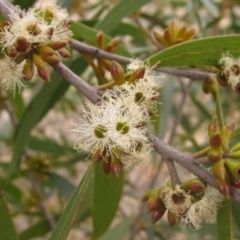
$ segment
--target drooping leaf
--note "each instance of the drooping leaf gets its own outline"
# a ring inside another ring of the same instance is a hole
[[[220,240],[233,240],[233,229],[232,212],[231,201],[229,200],[225,200],[222,204],[222,206],[219,211],[217,217],[217,239]]]
[[[155,54],[147,59],[151,65],[158,63],[157,66],[159,67],[174,66],[217,66],[222,55],[228,53],[235,57],[239,57],[239,43],[240,35],[226,35],[228,36],[206,37],[208,38],[199,39],[175,45]]]
[[[19,239],[22,240],[29,240],[34,238],[43,236],[48,232],[50,231],[50,228],[46,220],[42,220],[34,224],[27,229],[23,231],[19,234]]]
[[[67,237],[75,219],[76,214],[79,208],[81,208],[81,203],[84,197],[86,191],[89,185],[89,182],[92,176],[93,171],[93,167],[91,163],[88,169],[80,183],[76,189],[67,206],[63,212],[54,230],[49,239],[50,240],[65,240]]]
[[[95,165],[94,172],[95,172],[94,177],[94,181],[93,204],[93,239],[97,239],[99,237],[107,230],[115,216],[121,198],[123,187],[124,177],[123,173],[118,179],[112,174],[106,176],[102,168],[101,161]]]
[[[18,239],[17,234],[15,227],[13,223],[12,217],[10,214],[5,198],[4,198],[2,190],[0,190],[1,191],[0,194],[0,240],[16,240]]]

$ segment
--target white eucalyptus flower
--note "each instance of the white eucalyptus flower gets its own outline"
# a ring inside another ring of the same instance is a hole
[[[94,105],[90,103],[87,105],[88,111],[85,111],[85,113],[83,117],[82,123],[78,124],[73,124],[73,129],[72,127],[71,131],[78,133],[78,138],[75,140],[74,147],[77,151],[88,151],[93,153],[99,150],[102,152],[107,148],[107,149],[111,146],[113,145],[108,133],[109,131],[108,127],[109,123],[109,119],[104,115],[105,110],[103,107],[95,105]]]
[[[201,224],[204,223],[208,223],[213,221],[216,219],[218,211],[224,198],[222,194],[220,194],[218,190],[208,185],[206,189],[205,193],[201,200],[191,205],[185,217],[185,221],[195,228],[194,229],[198,230],[201,228]]]
[[[5,89],[9,90],[13,90],[15,97],[16,87],[18,87],[20,92],[21,88],[25,88],[25,86],[22,82],[21,79],[22,75],[23,63],[19,64],[17,64],[10,58],[6,56],[1,59],[0,60],[0,86]]]
[[[166,207],[169,211],[173,213],[177,216],[184,216],[192,204],[192,196],[187,193],[182,189],[181,189],[179,185],[177,185],[176,184],[175,189],[168,187],[165,188],[164,193],[163,201]]]
[[[236,59],[234,59],[231,55],[227,54],[225,55],[223,55],[219,61],[219,64],[222,65],[223,69],[223,72],[227,77],[228,84],[231,85],[234,90],[239,86],[240,82],[240,58]]]

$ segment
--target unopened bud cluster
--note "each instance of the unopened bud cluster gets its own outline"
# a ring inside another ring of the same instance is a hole
[[[180,27],[176,25],[174,21],[173,21],[165,30],[163,34],[160,33],[156,31],[153,32],[156,40],[161,44],[167,47],[178,44],[183,42],[188,41],[194,38],[195,34],[195,30],[193,29],[187,29],[187,27],[186,26],[182,26]]]
[[[240,144],[238,143],[233,146],[229,149],[229,144],[233,134],[234,130],[234,123],[227,124],[221,129],[218,120],[215,115],[209,123],[208,131],[209,137],[209,142],[211,149],[208,153],[207,158],[209,162],[214,164],[212,168],[212,172],[216,179],[216,184],[219,191],[227,198],[229,198],[230,186],[231,184],[238,187],[238,183],[240,179],[240,162],[236,159],[240,157]]]
[[[147,212],[152,212],[152,223],[155,223],[162,218],[167,210],[167,216],[168,222],[171,227],[180,223],[183,218],[186,224],[190,224],[192,226],[196,229],[201,228],[201,223],[206,222],[210,222],[215,220],[220,204],[223,200],[223,198],[219,192],[215,189],[209,186],[207,186],[198,178],[194,178],[173,187],[169,184],[158,189],[151,190],[144,196],[142,202],[147,201]]]
[[[55,64],[60,62],[60,57],[66,58],[71,56],[67,46],[72,34],[68,28],[70,23],[66,10],[54,5],[50,5],[43,9],[31,9],[26,12],[24,12],[17,8],[9,10],[11,11],[10,17],[11,22],[1,23],[0,26],[0,46],[1,50],[0,57],[0,84],[7,89],[11,89],[15,90],[15,86],[24,87],[24,85],[20,80],[21,76],[27,81],[32,79],[36,72],[44,81],[50,81],[50,73],[47,64]]]
[[[130,63],[128,71],[129,79],[136,79],[131,82],[126,82],[119,87],[119,92],[117,93],[111,90],[106,91],[103,96],[103,100],[99,105],[88,104],[88,110],[86,111],[81,124],[75,124],[72,131],[77,132],[79,135],[73,147],[79,151],[88,151],[92,153],[94,163],[103,159],[103,168],[106,174],[112,172],[117,176],[119,176],[123,168],[129,172],[135,165],[141,165],[147,159],[152,148],[146,136],[146,125],[150,120],[150,116],[155,110],[156,100],[159,94],[156,90],[157,84],[150,68],[146,67],[146,71],[138,78],[135,76],[140,64],[144,66],[140,60],[135,60],[131,63],[136,65],[133,69]],[[115,70],[112,70],[112,76],[123,84],[122,80],[115,75]],[[112,69],[115,69],[116,63],[113,63]]]
[[[82,55],[89,64],[93,69],[98,77],[99,77],[104,79],[106,75],[107,72],[110,72],[110,70],[112,63],[110,60],[101,58],[97,59],[95,63],[93,58],[91,56],[82,54]],[[96,44],[97,48],[105,51],[110,53],[114,53],[117,49],[119,46],[121,42],[121,39],[118,37],[116,37],[110,40],[107,44],[105,43],[106,41],[104,33],[101,31],[97,33],[96,40]]]

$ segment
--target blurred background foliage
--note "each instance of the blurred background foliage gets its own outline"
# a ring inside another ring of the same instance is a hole
[[[149,164],[117,179],[112,176],[105,177],[98,163],[93,170],[94,174],[88,174],[86,188],[79,188],[79,184],[90,164],[88,153],[77,153],[72,146],[76,136],[69,132],[70,124],[80,122],[85,101],[80,93],[72,87],[58,74],[53,72],[51,78],[51,83],[36,82],[32,81],[25,90],[13,97],[11,93],[1,91],[0,100],[0,185],[2,190],[0,194],[0,218],[0,240],[17,240],[16,234],[22,240],[35,239],[61,239],[51,234],[51,228],[41,207],[42,203],[49,211],[53,218],[57,222],[78,185],[80,196],[75,196],[79,201],[67,205],[75,208],[68,213],[77,214],[68,239],[99,239],[103,240],[142,239],[216,239],[216,223],[203,225],[201,231],[193,231],[183,224],[170,228],[165,217],[153,226],[149,215],[145,213],[145,206],[140,201],[145,192],[152,188],[164,185],[169,179],[167,171],[159,156],[153,153]],[[173,21],[178,25],[185,25],[189,28],[194,28],[196,32],[195,38],[240,33],[240,0],[181,0],[177,1],[141,0],[136,1],[120,0],[93,0],[89,1],[79,0],[58,0],[61,6],[67,8],[74,22],[71,27],[77,40],[96,45],[96,34],[100,30],[107,34],[106,41],[118,36],[123,40],[117,54],[144,59],[164,48],[153,39],[153,29],[162,32]],[[149,127],[154,134],[183,152],[193,153],[207,146],[207,124],[215,112],[215,106],[210,96],[204,94],[201,89],[201,82],[197,81],[190,83],[189,79],[177,77],[162,73],[165,85],[161,90],[159,113]],[[229,88],[223,88],[221,92],[223,110],[226,122],[239,120],[240,96]],[[73,52],[73,58],[65,62],[69,68],[93,86],[97,80],[92,71],[80,54]],[[34,6],[36,0],[16,0],[12,2],[24,9]],[[234,219],[238,218],[240,213],[238,203],[234,203]],[[235,236],[240,238],[239,221],[235,221]],[[179,174],[185,175],[184,169]],[[43,0],[37,4],[45,4]],[[16,123],[11,119],[16,117]],[[36,183],[39,188],[36,192]]]

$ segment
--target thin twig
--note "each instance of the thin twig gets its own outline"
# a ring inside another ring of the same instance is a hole
[[[117,62],[124,64],[128,64],[131,62],[131,58],[129,58],[115,54],[111,53],[105,51],[89,45],[85,43],[74,40],[73,39],[70,43],[71,48],[79,52],[80,53],[88,54],[96,58],[103,58],[116,61]],[[197,70],[190,70],[180,69],[172,67],[165,67],[161,68],[157,68],[153,70],[159,71],[164,73],[168,73],[176,76],[188,78],[194,80],[204,81],[208,81],[210,75],[216,76],[214,75],[216,74],[201,71]]]
[[[170,175],[173,188],[176,186],[174,185],[178,185],[181,184],[181,181],[176,170],[174,163],[172,160],[167,160],[169,159],[162,158],[165,162],[167,166],[169,174]]]

